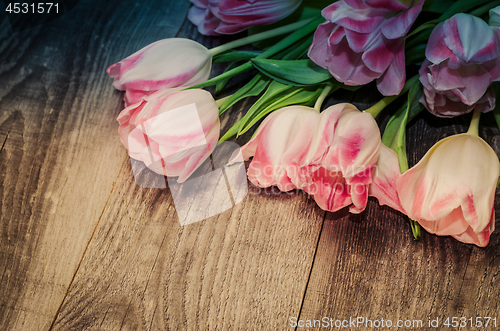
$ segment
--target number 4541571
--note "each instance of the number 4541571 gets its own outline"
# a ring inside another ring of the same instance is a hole
[[[26,14],[27,13],[37,13],[41,14],[46,13],[54,12],[58,13],[58,3],[36,3],[38,4],[32,3],[31,4],[25,3],[8,3],[6,8],[6,12],[15,14],[22,13]]]

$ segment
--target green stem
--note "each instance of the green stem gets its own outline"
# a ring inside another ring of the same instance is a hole
[[[320,113],[321,107],[325,99],[331,91],[333,87],[333,84],[329,83],[330,84],[327,84],[318,98],[315,103],[314,108],[316,110]]]
[[[216,55],[235,48],[248,44],[256,42],[267,39],[296,30],[302,27],[308,23],[310,19],[304,20],[274,29],[253,35],[248,36],[213,48],[209,50],[212,56],[212,57]]]
[[[292,33],[267,50],[256,57],[263,59],[268,58],[278,53],[282,50],[288,47],[293,44],[297,41],[308,35],[317,29],[317,26],[325,20],[322,16],[318,18],[313,20],[296,31]],[[221,81],[232,77],[242,73],[252,68],[253,67],[252,63],[249,61],[233,69],[213,78],[212,78],[205,82],[188,88],[188,89],[201,88],[209,86],[214,85]]]
[[[406,35],[405,39],[407,39],[412,36],[426,29],[431,28],[433,28],[439,23],[433,20],[425,23],[416,28],[416,29],[407,35]]]
[[[400,96],[398,95],[394,96],[387,96],[382,99],[374,105],[364,111],[368,113],[369,113],[375,118],[385,107],[391,103]]]
[[[224,102],[232,96],[232,95],[232,94],[225,97],[221,98],[217,100],[215,100],[216,103],[218,108],[220,108]]]
[[[421,230],[420,226],[418,222],[411,219],[409,219],[412,231],[413,237],[414,235],[414,240],[419,240],[421,235]]]
[[[387,96],[382,99],[374,105],[364,111],[368,113],[369,113],[375,118],[384,108],[395,100],[400,96],[407,92],[418,80],[419,76],[417,75],[407,80],[402,90],[398,95],[392,96]]]
[[[479,125],[479,121],[481,113],[478,109],[475,109],[473,115],[467,134],[472,135],[478,136],[479,134],[478,129]]]

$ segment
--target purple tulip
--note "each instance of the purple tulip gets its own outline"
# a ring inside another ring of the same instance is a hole
[[[195,5],[190,8],[188,15],[189,20],[198,27],[199,32],[204,35],[233,34],[244,30],[252,26],[270,24],[278,21],[288,16],[298,8],[303,0],[190,0]]]
[[[309,57],[318,65],[329,70],[333,77],[344,84],[354,86],[363,85],[377,79],[377,87],[383,95],[398,95],[403,88],[406,77],[404,51],[405,36],[423,7],[423,0],[403,3],[396,0],[340,0],[322,10],[322,15],[328,20],[320,25],[315,33],[313,42],[309,50]]]
[[[431,35],[425,52],[426,58],[420,70],[420,80],[424,87],[424,94],[420,100],[430,112],[440,117],[452,117],[467,113],[475,109],[485,112],[493,109],[495,105],[495,98],[493,92],[488,89],[492,82],[500,80],[500,63],[495,35],[489,25],[479,18],[471,15],[460,13],[437,25]]]

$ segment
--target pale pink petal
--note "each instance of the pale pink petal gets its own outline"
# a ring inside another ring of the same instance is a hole
[[[397,154],[391,149],[382,144],[380,154],[380,155],[373,174],[372,182],[369,188],[369,195],[378,199],[380,205],[387,205],[395,210],[405,213],[400,203],[396,184],[397,180],[401,176]]]
[[[108,74],[115,79],[114,86],[120,89],[129,89],[147,91],[154,91],[163,88],[182,86],[188,83],[205,81],[210,73],[211,63],[211,56],[209,51],[203,46],[195,41],[179,38],[172,38],[158,41],[146,47],[126,58],[108,68]]]
[[[443,139],[429,150],[419,163],[403,174],[397,181],[397,188],[402,206],[410,218],[418,221],[430,232],[442,235],[450,235],[459,236],[470,227],[476,233],[482,232],[490,226],[491,214],[493,206],[495,189],[500,171],[500,164],[494,151],[479,137],[466,134],[460,134]]]

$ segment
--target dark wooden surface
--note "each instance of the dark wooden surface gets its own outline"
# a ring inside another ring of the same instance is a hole
[[[446,317],[496,317],[499,325],[500,269],[500,236],[494,232],[488,247],[480,248],[424,233],[420,242],[412,241],[406,217],[370,199],[366,212],[354,216],[344,210],[334,213],[323,212],[303,193],[280,194],[251,187],[248,196],[232,209],[204,221],[182,227],[178,222],[169,189],[144,189],[135,184],[129,159],[118,138],[116,117],[122,108],[122,93],[114,90],[104,70],[111,64],[158,39],[177,36],[195,39],[210,47],[230,39],[202,37],[185,18],[189,5],[188,1],[150,1],[142,3],[132,1],[80,2],[62,17],[30,29],[12,32],[6,19],[1,21],[0,30],[0,330],[291,330],[290,319],[312,320],[324,318],[343,319],[362,317],[374,320],[422,320],[425,331],[429,317],[443,322]],[[422,114],[409,126],[408,147],[410,164],[414,164],[438,140],[450,134],[463,131],[468,119],[438,120],[428,114]],[[329,102],[349,101],[364,109],[380,97],[371,85],[357,93],[337,92]],[[481,134],[499,152],[499,136],[490,116],[483,116]],[[234,107],[221,118],[224,131],[241,116],[241,111],[251,104],[247,102]]]

